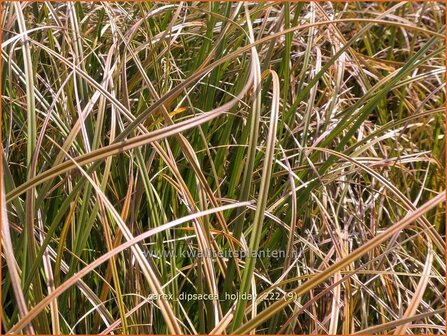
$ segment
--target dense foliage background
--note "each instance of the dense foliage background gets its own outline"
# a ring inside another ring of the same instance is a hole
[[[319,334],[386,333],[445,334],[445,16],[445,4],[433,2],[351,2],[347,3],[139,2],[2,2],[2,159],[3,171],[2,214],[2,331],[47,334],[91,333],[176,334],[272,333]]]

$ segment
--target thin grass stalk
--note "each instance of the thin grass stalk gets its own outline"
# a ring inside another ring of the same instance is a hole
[[[261,236],[262,226],[264,219],[269,187],[270,183],[272,168],[272,163],[274,154],[276,139],[276,133],[278,121],[279,105],[280,94],[279,89],[279,76],[273,71],[269,71],[272,76],[273,91],[273,95],[270,119],[270,125],[268,135],[266,141],[266,147],[262,178],[259,193],[259,197],[255,214],[248,253],[240,287],[239,294],[240,299],[237,302],[233,320],[232,329],[235,333],[244,319],[244,313],[246,305],[246,301],[242,299],[242,295],[246,295],[250,292],[252,278],[257,258],[253,254],[257,253]]]

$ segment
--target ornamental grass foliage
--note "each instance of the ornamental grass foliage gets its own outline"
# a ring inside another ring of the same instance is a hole
[[[438,2],[2,2],[2,123],[2,332],[33,334],[357,334],[445,334],[445,3]]]

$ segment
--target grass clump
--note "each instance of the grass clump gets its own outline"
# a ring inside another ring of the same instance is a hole
[[[2,332],[37,334],[204,334],[209,333],[314,334],[445,334],[445,4],[429,2],[271,3],[217,2],[205,3],[95,2],[35,3],[4,2],[2,13]]]

